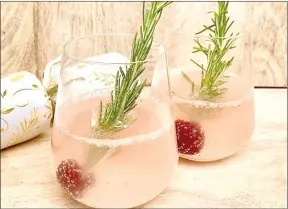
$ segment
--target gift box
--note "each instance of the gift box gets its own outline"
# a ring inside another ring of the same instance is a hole
[[[41,82],[35,75],[28,72],[24,71],[6,75],[1,75],[1,149],[15,145],[33,138],[46,131],[49,130],[51,119],[53,115],[51,100]]]

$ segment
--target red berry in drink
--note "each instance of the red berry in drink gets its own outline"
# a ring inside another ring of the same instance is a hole
[[[175,122],[177,139],[178,147],[178,152],[182,154],[193,155],[200,153],[200,152],[203,148],[204,144],[204,139],[205,139],[203,130],[202,129],[197,123],[185,121],[183,120],[176,120]]]
[[[88,175],[84,175],[82,170],[75,160],[68,159],[70,160],[65,160],[60,163],[57,169],[56,174],[57,180],[65,191],[73,197],[76,198],[81,198],[82,195],[85,189],[87,189],[93,182],[93,181],[92,177]]]

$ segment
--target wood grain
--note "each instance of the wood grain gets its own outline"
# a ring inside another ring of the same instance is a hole
[[[61,54],[64,43],[74,37],[83,36],[99,33],[109,33],[113,32],[132,33],[138,30],[141,20],[141,12],[142,8],[140,2],[41,2],[28,3],[1,2],[1,74],[23,70],[34,71],[41,80],[44,67],[47,62]],[[230,9],[230,14],[237,24],[237,29],[249,28],[251,39],[240,53],[251,53],[252,67],[254,75],[254,85],[259,86],[287,86],[287,39],[286,35],[287,25],[287,4],[283,2],[231,2]],[[185,62],[183,54],[191,51],[193,34],[200,29],[207,19],[206,12],[215,7],[216,2],[175,2],[165,10],[162,18],[157,29],[156,39],[167,46],[168,60],[170,64]],[[182,33],[182,36],[174,36],[175,31]]]
[[[283,2],[250,2],[249,5],[250,12],[249,19],[250,24],[251,32],[254,36],[252,43],[252,59],[254,72],[255,84],[265,86],[287,86],[287,3]],[[252,22],[254,25],[253,27]]]
[[[142,207],[147,208],[170,208],[174,207],[185,208],[267,208],[287,208],[287,202],[287,90],[272,90],[256,89],[255,95],[256,117],[256,129],[251,141],[245,150],[230,158],[222,161],[211,163],[196,163],[180,160],[177,170],[167,189],[156,198]],[[5,150],[1,152],[1,207],[43,208],[87,208],[64,194],[52,177],[50,169],[50,138],[48,134],[25,143]]]
[[[104,33],[133,33],[138,28],[139,24],[141,8],[139,3],[129,3],[129,9],[127,9],[127,3],[119,2],[87,2],[83,3],[79,2],[41,2],[36,3],[39,13],[39,21],[36,27],[38,30],[38,45],[39,53],[38,55],[41,68],[43,69],[47,62],[59,55],[63,49],[63,45],[72,38]]]
[[[34,73],[38,75],[39,68],[37,68],[35,53],[35,46],[33,16],[34,12],[33,11],[34,2],[1,2],[1,74],[11,73],[24,70]]]

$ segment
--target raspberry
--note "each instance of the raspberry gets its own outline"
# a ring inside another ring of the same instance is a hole
[[[203,149],[204,143],[204,139],[205,139],[203,130],[202,129],[197,123],[185,121],[183,120],[177,120],[175,121],[178,149],[179,153],[184,154],[193,155],[197,154]]]
[[[73,197],[76,198],[81,198],[84,191],[86,189],[93,183],[93,179],[92,177],[88,175],[84,175],[82,170],[75,160],[74,160],[68,159],[70,160],[65,160],[60,163],[57,169],[56,174],[57,180],[65,191]]]

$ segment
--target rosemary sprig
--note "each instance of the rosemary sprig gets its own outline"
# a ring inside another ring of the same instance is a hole
[[[202,76],[199,97],[205,100],[212,101],[217,99],[221,97],[227,90],[226,88],[222,88],[222,85],[227,82],[227,78],[230,76],[225,76],[224,73],[232,64],[234,57],[233,57],[227,61],[224,58],[228,51],[235,48],[234,44],[239,34],[238,32],[234,37],[232,32],[227,38],[228,32],[232,25],[233,25],[234,21],[230,22],[230,18],[228,15],[228,10],[229,2],[218,2],[218,12],[209,12],[214,14],[213,18],[211,18],[212,24],[208,26],[203,25],[204,29],[195,34],[198,35],[204,32],[209,32],[209,37],[207,37],[208,41],[213,42],[207,46],[209,47],[202,46],[200,39],[195,37],[194,41],[197,46],[193,47],[194,51],[191,53],[197,53],[199,52],[204,53],[207,59],[207,65],[205,68],[203,64],[200,64],[195,61],[191,59],[192,62],[202,70]]]
[[[126,72],[120,67],[116,75],[115,87],[111,94],[111,99],[109,103],[107,103],[105,108],[101,100],[99,112],[98,125],[95,130],[100,134],[113,132],[123,128],[124,125],[132,120],[126,115],[137,105],[136,101],[144,87],[146,83],[146,80],[140,83],[138,79],[145,69],[145,60],[152,46],[155,29],[161,17],[163,9],[173,2],[152,2],[152,5],[150,9],[145,9],[145,2],[143,2],[142,15],[142,25],[139,32],[135,34],[134,41],[132,47],[131,57],[130,59],[131,63],[129,67],[126,66]]]

